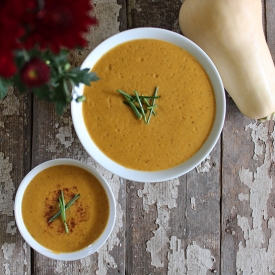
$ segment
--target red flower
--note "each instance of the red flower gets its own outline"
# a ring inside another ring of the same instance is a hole
[[[36,57],[34,57],[23,67],[20,73],[21,79],[23,83],[27,86],[31,88],[37,87],[47,83],[50,77],[50,69],[45,62],[40,59]]]
[[[17,69],[13,61],[13,56],[12,52],[8,52],[5,54],[0,55],[0,76],[7,78],[8,78],[12,76],[16,73]]]
[[[4,77],[10,77],[16,72],[16,68],[14,62],[13,51],[21,48],[20,39],[25,33],[24,23],[26,19],[26,13],[30,10],[34,8],[36,4],[36,0],[24,0],[26,1],[18,0],[1,0],[0,19],[0,38],[1,36],[0,45],[0,75]]]
[[[31,22],[30,31],[24,43],[27,48],[31,48],[38,44],[43,49],[48,48],[55,52],[57,52],[63,47],[70,49],[80,46],[82,47],[86,45],[86,41],[83,36],[88,31],[88,27],[97,23],[96,19],[89,15],[93,9],[89,0],[46,0],[44,2],[44,6],[37,14],[33,22]]]

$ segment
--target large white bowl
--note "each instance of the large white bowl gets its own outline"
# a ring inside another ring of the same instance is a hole
[[[68,261],[77,260],[85,257],[97,251],[106,241],[110,235],[113,229],[115,223],[116,215],[116,206],[114,197],[111,189],[105,179],[93,168],[86,164],[76,160],[68,159],[58,159],[45,162],[39,165],[29,172],[25,177],[21,183],[16,194],[14,209],[16,222],[19,230],[22,236],[29,245],[35,250],[41,254],[47,257],[58,260]],[[104,188],[107,194],[109,202],[110,208],[110,212],[108,221],[106,227],[104,231],[98,239],[93,243],[87,247],[81,250],[73,252],[67,253],[56,253],[46,248],[40,244],[31,236],[26,227],[23,220],[22,213],[22,201],[24,193],[28,185],[33,178],[39,173],[44,170],[48,168],[57,165],[72,165],[84,169],[94,175],[100,182]]]
[[[226,105],[225,100],[224,88],[219,74],[214,64],[202,49],[188,39],[181,35],[174,32],[163,29],[153,28],[136,28],[119,33],[107,39],[98,46],[90,53],[81,66],[82,69],[87,68],[91,69],[100,58],[108,51],[119,44],[136,39],[157,39],[166,41],[177,45],[186,50],[196,58],[204,68],[210,79],[213,87],[216,99],[216,114],[214,124],[211,132],[207,140],[198,152],[191,158],[185,162],[173,168],[165,170],[153,172],[140,171],[127,168],[115,162],[105,155],[96,145],[91,138],[85,126],[82,114],[82,104],[72,100],[71,109],[73,124],[79,139],[85,149],[94,160],[111,172],[119,176],[133,181],[146,182],[154,182],[163,181],[175,178],[188,172],[194,168],[204,160],[212,150],[220,136],[224,122]],[[77,95],[83,95],[84,85],[82,84],[76,89]]]

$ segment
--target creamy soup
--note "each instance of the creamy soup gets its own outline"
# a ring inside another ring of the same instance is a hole
[[[100,80],[85,87],[84,92],[86,100],[83,104],[83,115],[88,132],[100,150],[116,162],[126,167],[144,171],[157,171],[177,166],[190,158],[202,147],[210,133],[215,118],[215,95],[210,81],[207,74],[197,60],[185,50],[173,44],[159,40],[147,39],[141,39],[124,43],[112,49],[103,56],[91,70],[99,76]],[[157,107],[155,108],[156,116],[152,117],[148,125],[137,118],[131,108],[122,102],[126,99],[116,91],[120,89],[133,96],[135,90],[141,95],[148,95],[152,96],[157,86],[160,98],[156,101]]]
[[[99,181],[89,172],[79,167],[68,165],[57,165],[49,168],[39,173],[29,184],[23,196],[22,209],[23,220],[29,232],[36,241],[42,245],[55,252],[70,252],[77,251],[91,244],[100,237],[106,227],[109,216],[109,202],[105,190]],[[61,190],[63,190],[65,202],[68,203],[76,194],[80,194],[79,198],[71,207],[66,210],[66,218],[69,232],[66,234],[64,225],[60,216],[50,223],[47,221],[59,211],[59,206],[58,199]]]

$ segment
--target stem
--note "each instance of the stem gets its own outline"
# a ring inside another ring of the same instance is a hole
[[[63,79],[63,84],[64,90],[66,94],[66,95],[70,97],[71,96],[69,91],[67,83],[65,79]]]

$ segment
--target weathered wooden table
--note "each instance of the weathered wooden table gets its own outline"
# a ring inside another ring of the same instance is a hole
[[[38,101],[29,94],[21,95],[10,89],[8,97],[0,103],[0,274],[6,275],[79,274],[123,274],[134,275],[167,274],[171,275],[216,274],[230,275],[237,274],[254,274],[258,275],[275,274],[275,195],[273,189],[275,171],[274,166],[275,157],[274,148],[275,130],[273,121],[260,124],[243,116],[232,101],[227,95],[227,114],[224,129],[220,139],[214,149],[201,165],[186,175],[171,181],[158,183],[139,183],[127,181],[112,174],[97,165],[84,150],[74,132],[69,108],[62,117],[57,117],[53,106]],[[71,262],[64,262],[51,260],[32,251],[22,238],[16,226],[13,210],[14,198],[18,185],[29,170],[44,161],[63,157],[77,159],[96,167],[110,182],[117,201],[117,218],[115,228],[109,240],[98,252],[82,260]],[[76,65],[80,65],[89,52],[98,44],[115,33],[131,28],[149,26],[159,27],[179,32],[178,15],[182,0],[95,0],[95,15],[99,21],[99,26],[91,30],[88,49],[71,53],[71,60]],[[266,31],[267,40],[275,61],[275,0],[263,0],[264,27]]]

